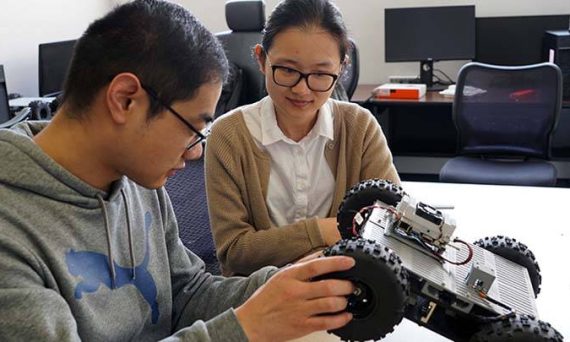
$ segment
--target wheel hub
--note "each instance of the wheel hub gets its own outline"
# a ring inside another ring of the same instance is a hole
[[[373,310],[375,301],[373,297],[373,292],[367,285],[356,280],[350,280],[355,284],[356,288],[354,292],[348,297],[347,311],[353,314],[354,319],[361,319],[367,317]]]

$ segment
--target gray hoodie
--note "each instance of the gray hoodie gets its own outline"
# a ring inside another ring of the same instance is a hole
[[[239,305],[273,274],[275,268],[265,268],[246,278],[223,278],[204,273],[204,263],[180,243],[175,217],[165,189],[147,190],[124,177],[107,193],[90,186],[54,162],[30,139],[46,124],[29,122],[10,130],[0,130],[0,340],[51,341],[85,340],[102,341],[152,340],[167,339],[189,341],[238,341],[247,340],[232,308]]]

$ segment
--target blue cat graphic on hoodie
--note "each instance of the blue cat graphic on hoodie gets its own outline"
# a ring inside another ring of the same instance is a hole
[[[96,292],[100,285],[104,285],[113,290],[128,285],[132,285],[136,287],[151,308],[152,318],[151,322],[155,325],[159,317],[159,311],[157,299],[157,290],[155,282],[148,270],[149,256],[149,233],[152,221],[152,216],[150,212],[145,212],[145,256],[141,264],[137,266],[133,269],[129,267],[121,267],[115,261],[114,264],[116,275],[113,286],[108,256],[101,253],[84,251],[77,251],[71,250],[66,253],[66,262],[70,273],[75,276],[81,277],[81,281],[75,286],[75,298],[80,300],[84,293],[91,293]]]

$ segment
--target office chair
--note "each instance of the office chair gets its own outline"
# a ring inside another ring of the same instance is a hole
[[[9,101],[6,82],[3,65],[0,65],[0,124],[4,122],[9,121],[12,117],[9,106]]]
[[[262,0],[231,0],[226,3],[225,8],[226,21],[230,31],[221,32],[216,35],[224,47],[228,60],[242,70],[242,79],[241,92],[237,106],[252,103],[258,101],[266,95],[264,76],[260,71],[253,55],[253,49],[256,44],[261,43],[262,37],[262,33],[265,23],[265,2]]]
[[[241,97],[243,93],[243,70],[240,68],[233,62],[229,62],[229,74],[227,80],[223,83],[222,91],[215,110],[215,118],[216,118],[239,106],[241,101]]]
[[[359,56],[358,49],[354,40],[350,39],[351,48],[349,54],[350,61],[346,66],[342,76],[341,77],[340,82],[345,90],[347,95],[348,100],[350,100],[356,89],[358,84],[359,76],[359,67],[360,69],[359,60]]]
[[[18,123],[25,120],[29,119],[31,114],[31,108],[25,108],[18,112],[13,115],[10,110],[9,101],[6,78],[5,77],[3,65],[0,65],[0,128],[9,128]]]
[[[439,177],[440,181],[447,182],[537,186],[552,186],[556,184],[557,174],[555,167],[546,161],[550,156],[550,146],[552,134],[557,124],[561,108],[562,78],[560,69],[555,64],[545,63],[523,66],[498,66],[479,63],[468,63],[459,72],[453,107],[453,118],[458,134],[458,156],[449,160],[442,168]]]
[[[206,263],[206,271],[218,275],[221,273],[210,228],[205,188],[204,165],[203,157],[198,160],[187,162],[186,167],[168,180],[165,186],[171,200],[176,217],[178,222],[180,239],[186,247],[199,256]]]
[[[6,128],[10,128],[15,125],[23,121],[30,119],[31,113],[31,108],[27,107],[21,110],[17,113],[10,119],[6,121],[0,123],[0,129]]]

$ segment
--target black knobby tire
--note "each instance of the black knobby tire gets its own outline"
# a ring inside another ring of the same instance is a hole
[[[356,239],[352,240],[342,240],[335,245],[328,248],[324,251],[325,256],[343,255],[353,257],[356,262],[355,266],[347,271],[328,274],[322,278],[349,279],[361,290],[360,295],[349,295],[349,304],[347,310],[353,314],[353,319],[345,327],[330,331],[344,340],[356,341],[375,340],[382,338],[387,334],[393,331],[394,327],[401,322],[409,293],[407,272],[402,266],[400,258],[390,249],[377,244],[370,240]]]
[[[352,229],[354,215],[364,207],[372,205],[377,201],[381,201],[387,205],[395,207],[400,201],[405,194],[404,190],[399,186],[387,180],[381,179],[372,179],[359,182],[347,191],[339,208],[337,215],[337,226],[343,239],[349,239],[355,236]]]
[[[541,342],[545,341],[552,342],[562,342],[563,338],[561,334],[548,323],[538,320],[534,316],[514,314],[502,320],[486,324],[482,329],[471,337],[470,342],[502,342],[506,341],[521,342]]]
[[[486,237],[475,242],[474,244],[502,257],[525,267],[528,271],[533,288],[534,293],[536,297],[540,291],[540,286],[542,281],[542,277],[540,273],[540,268],[531,250],[524,244],[515,240],[517,239],[501,236],[494,236],[492,237]]]

